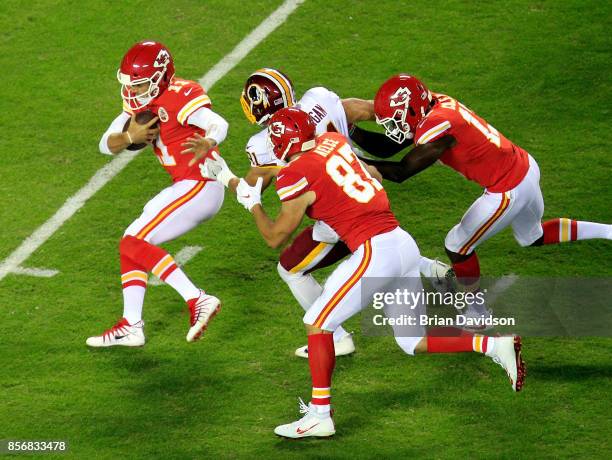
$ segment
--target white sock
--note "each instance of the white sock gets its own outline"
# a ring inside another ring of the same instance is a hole
[[[432,276],[431,271],[431,267],[432,265],[435,261],[426,257],[422,256],[421,256],[419,264],[419,270],[422,275],[426,277],[430,277]]]
[[[577,240],[596,239],[612,239],[612,225],[582,221],[577,221]]]
[[[171,274],[164,279],[164,282],[174,288],[183,298],[186,301],[196,298],[200,295],[200,289],[196,287],[193,283],[180,268],[177,267]]]
[[[315,410],[317,416],[322,417],[328,417],[331,410],[331,405],[329,404],[324,405],[316,404],[312,404],[312,406]]]
[[[485,353],[486,356],[490,356],[492,355],[495,348],[495,338],[490,336],[488,337],[487,350]]]
[[[146,287],[133,285],[123,288],[124,308],[123,317],[132,325],[138,322],[142,319],[142,315],[143,305]]]
[[[291,273],[284,269],[279,263],[277,268],[280,276],[285,281],[295,298],[304,310],[307,311],[324,290],[314,277],[311,274]],[[337,342],[347,335],[348,333],[341,325],[333,333],[334,342]]]

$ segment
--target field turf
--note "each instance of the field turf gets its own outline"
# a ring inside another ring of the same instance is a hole
[[[277,252],[266,247],[245,211],[229,195],[217,218],[164,247],[172,253],[196,244],[205,248],[184,267],[196,283],[224,300],[224,308],[200,343],[185,343],[189,317],[179,296],[167,286],[149,288],[145,302],[148,345],[141,349],[90,350],[84,339],[112,325],[122,312],[117,243],[125,228],[138,216],[144,204],[170,181],[148,149],[92,198],[22,265],[60,271],[52,279],[11,274],[0,282],[0,439],[65,439],[71,452],[58,458],[132,459],[235,458],[610,458],[611,339],[607,338],[524,338],[524,355],[529,371],[523,393],[513,394],[502,370],[488,359],[470,354],[406,357],[390,337],[364,337],[357,317],[348,322],[358,348],[354,356],[338,359],[333,391],[338,433],[332,440],[283,441],[272,434],[274,426],[296,419],[298,395],[308,399],[310,385],[307,361],[293,357],[293,350],[305,342],[300,309],[276,274]],[[244,119],[238,100],[244,79],[262,65],[280,68],[293,78],[297,93],[322,84],[344,97],[372,98],[381,81],[400,70],[420,76],[433,90],[455,95],[513,141],[530,151],[540,164],[546,216],[612,222],[610,133],[611,3],[594,1],[359,1],[309,0],[210,90],[214,108],[230,122],[230,134],[220,149],[237,174],[246,172],[245,140],[257,130]],[[111,159],[98,153],[98,139],[122,107],[115,75],[120,58],[132,43],[145,38],[159,39],[173,51],[178,77],[199,79],[281,3],[277,1],[145,1],[119,2],[52,0],[34,2],[0,1],[0,101],[0,172],[0,261],[6,257]],[[403,184],[385,184],[395,213],[426,255],[444,259],[443,238],[480,191],[451,170],[436,166]],[[557,247],[521,250],[507,230],[479,249],[482,272],[489,275],[611,277],[612,243],[591,241]],[[268,192],[264,205],[277,210],[277,197]]]

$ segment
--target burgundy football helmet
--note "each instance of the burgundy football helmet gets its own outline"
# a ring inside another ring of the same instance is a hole
[[[175,72],[173,59],[169,51],[163,44],[153,41],[142,41],[132,46],[124,56],[117,74],[118,79],[122,86],[121,95],[127,107],[133,110],[141,109],[147,105],[166,90]],[[138,96],[132,89],[134,85],[148,84],[148,90]]]
[[[256,123],[261,126],[265,126],[272,115],[282,108],[293,106],[296,102],[292,83],[290,79],[280,71],[270,68],[261,68],[250,75],[246,82],[240,98],[241,104],[245,115],[251,123]]]
[[[295,107],[289,107],[278,110],[271,118],[268,125],[268,137],[274,154],[280,161],[285,161],[295,154],[313,149],[315,146],[316,125],[309,115],[305,112]]]
[[[379,89],[375,97],[375,111],[377,123],[385,127],[386,135],[397,143],[401,143],[408,139],[412,139],[417,125],[430,109],[433,100],[431,92],[427,89],[423,83],[413,76],[405,74],[399,74],[388,79]]]

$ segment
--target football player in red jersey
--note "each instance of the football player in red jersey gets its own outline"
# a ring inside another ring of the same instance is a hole
[[[438,160],[484,188],[484,192],[465,213],[460,222],[451,229],[445,240],[445,247],[458,280],[469,290],[478,290],[480,270],[475,247],[510,225],[520,246],[535,246],[595,238],[612,239],[612,225],[559,218],[542,222],[544,204],[539,184],[540,173],[537,161],[524,150],[511,142],[483,119],[458,101],[446,95],[432,93],[415,77],[405,74],[400,74],[389,79],[379,89],[375,98],[376,121],[385,127],[387,136],[399,143],[412,139],[416,146],[399,162],[366,160],[378,169],[385,179],[400,183],[427,168]],[[491,314],[484,309],[467,311],[468,315],[482,316]]]
[[[374,119],[374,101],[354,98],[340,98],[335,92],[323,87],[310,88],[297,101],[291,79],[281,71],[271,68],[260,68],[247,77],[240,100],[245,116],[249,121],[264,128],[249,138],[245,149],[251,165],[244,179],[253,186],[259,177],[263,179],[262,190],[266,189],[286,162],[277,159],[271,151],[266,128],[272,116],[280,109],[291,106],[298,106],[313,117],[318,135],[327,132],[337,132],[357,142],[371,154],[385,158],[400,150],[402,146],[389,139],[383,134],[366,131],[356,126],[356,122]],[[277,268],[279,274],[303,309],[307,310],[323,290],[312,274],[316,271],[334,264],[349,255],[350,251],[333,230],[323,222],[318,221],[303,230],[281,254]],[[422,273],[440,288],[446,287],[447,281],[446,276],[451,274],[450,266],[422,256],[420,265]],[[355,350],[353,336],[340,325],[334,333],[336,356],[348,355]],[[218,179],[233,191],[238,184],[238,180],[225,164],[220,166]],[[308,358],[308,346],[303,346],[295,351],[296,356]],[[217,179],[205,166],[212,163],[207,161],[203,168],[203,176]]]
[[[390,208],[387,196],[381,184],[371,176],[356,155],[345,137],[337,133],[315,134],[315,125],[306,112],[290,107],[278,111],[271,119],[268,129],[275,157],[289,161],[277,178],[276,189],[282,203],[281,211],[275,220],[270,219],[262,207],[260,200],[262,177],[252,187],[242,178],[236,190],[238,201],[251,211],[259,231],[269,246],[278,248],[288,241],[305,215],[323,221],[335,230],[351,252],[350,257],[337,267],[327,280],[322,292],[305,314],[304,319],[308,336],[308,356],[312,381],[312,399],[310,405],[300,404],[303,417],[298,421],[276,427],[275,434],[289,438],[324,437],[335,434],[335,426],[330,414],[331,380],[335,362],[334,344],[332,333],[338,326],[370,303],[375,293],[391,289],[398,280],[412,292],[422,292],[419,268],[420,254],[416,244],[410,235],[401,228]],[[422,326],[411,327],[410,334],[392,325],[397,343],[406,353],[474,351],[484,353],[504,368],[510,377],[513,389],[518,392],[523,385],[524,371],[519,337],[488,337],[466,334],[456,337],[429,337]],[[412,312],[417,318],[424,313],[424,305],[419,301]],[[398,311],[391,305],[386,305],[384,313],[397,318]],[[361,282],[368,277],[368,283]]]
[[[143,331],[142,310],[148,275],[150,271],[176,290],[188,304],[191,315],[187,341],[192,342],[199,338],[210,320],[220,308],[220,301],[194,285],[168,253],[159,246],[184,234],[215,215],[223,204],[224,188],[220,183],[202,178],[199,172],[199,166],[210,152],[218,152],[217,145],[225,139],[228,123],[212,110],[210,98],[198,83],[176,78],[172,56],[165,46],[156,41],[143,41],[133,45],[123,57],[117,76],[120,83],[124,110],[111,124],[100,140],[100,152],[107,154],[117,154],[138,144],[152,143],[155,155],[172,179],[172,185],[164,189],[146,204],[141,215],[128,227],[119,245],[124,304],[123,316],[116,324],[101,335],[88,338],[86,344],[93,347],[124,346],[142,346],[146,342]],[[144,126],[135,122],[135,114],[150,110],[156,116]],[[129,120],[128,130],[121,131]],[[153,126],[159,122],[159,129]]]

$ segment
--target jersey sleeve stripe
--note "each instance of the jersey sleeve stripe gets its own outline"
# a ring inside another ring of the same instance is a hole
[[[185,122],[193,112],[204,105],[211,104],[211,99],[206,95],[202,95],[188,102],[179,112],[177,116],[177,120],[182,126]]]
[[[451,125],[449,121],[445,121],[427,131],[418,139],[416,143],[417,145],[426,143],[428,142],[443,132],[449,129]]]
[[[308,184],[307,179],[304,177],[294,184],[293,185],[281,188],[277,192],[281,200],[283,200],[288,197],[292,195],[305,188]]]

